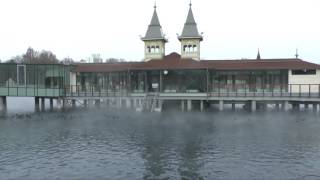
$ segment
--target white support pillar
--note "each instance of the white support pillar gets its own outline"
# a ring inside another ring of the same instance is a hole
[[[203,112],[204,110],[204,104],[203,100],[200,100],[200,111]]]
[[[219,102],[219,111],[223,111],[224,109],[224,102],[225,101],[221,100]]]
[[[189,112],[192,111],[192,100],[187,100],[187,109]]]
[[[181,100],[181,111],[184,112],[185,110],[185,100]]]
[[[284,107],[284,111],[286,112],[289,111],[289,102],[288,101],[284,101],[284,105],[283,103]]]
[[[256,102],[257,101],[253,100],[251,102],[251,111],[254,112],[256,111]]]
[[[132,99],[128,98],[126,100],[126,106],[129,110],[131,107],[131,100]]]

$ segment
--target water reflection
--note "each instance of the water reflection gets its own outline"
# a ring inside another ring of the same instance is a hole
[[[320,155],[320,123],[318,115],[314,114],[259,113],[255,114],[235,113],[211,113],[207,114],[197,113],[181,114],[177,113],[163,114],[137,114],[130,112],[114,112],[101,109],[88,111],[84,110],[72,111],[63,113],[59,112],[9,115],[0,119],[0,179],[134,179],[261,179],[317,179]]]

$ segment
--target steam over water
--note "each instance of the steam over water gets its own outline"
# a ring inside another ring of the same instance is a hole
[[[66,112],[59,112],[31,114],[10,115],[0,118],[0,179],[122,179],[264,179],[320,179],[320,124],[319,115],[305,112],[298,114],[267,112],[269,113],[246,114],[241,112],[211,113],[198,113],[138,114],[130,112],[114,112],[101,110],[81,110]]]

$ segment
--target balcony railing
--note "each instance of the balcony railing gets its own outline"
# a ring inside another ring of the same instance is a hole
[[[183,92],[179,91],[168,91],[164,90],[159,93],[166,94],[189,94],[206,93],[208,97],[285,97],[308,98],[320,98],[320,84],[279,84],[275,85],[261,86],[246,84],[222,85],[215,84],[208,86],[208,91],[196,91],[187,89]],[[102,87],[98,86],[67,86],[65,89],[65,96],[70,97],[109,97],[130,96],[137,93],[137,91],[130,91],[125,87],[106,89]],[[144,91],[139,91],[139,93],[149,93]]]

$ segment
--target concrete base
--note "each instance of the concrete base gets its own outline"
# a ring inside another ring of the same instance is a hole
[[[187,100],[187,109],[189,112],[192,111],[192,101],[191,100]]]
[[[224,102],[225,101],[221,100],[219,102],[219,111],[223,111],[224,109]]]
[[[257,108],[256,107],[257,104],[256,101],[252,100],[254,101],[251,101],[251,111],[254,112],[255,112]]]
[[[185,110],[185,100],[181,100],[181,111],[184,112]]]
[[[200,100],[200,111],[203,112],[204,110],[204,104],[203,100]]]
[[[131,99],[127,98],[126,101],[126,108],[129,109],[131,108]]]
[[[289,102],[287,101],[286,100],[283,104],[283,108],[285,112],[289,111]]]

